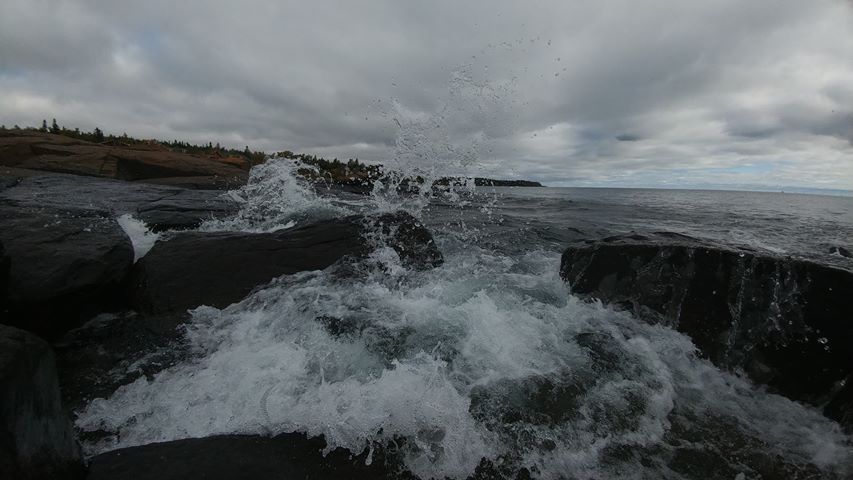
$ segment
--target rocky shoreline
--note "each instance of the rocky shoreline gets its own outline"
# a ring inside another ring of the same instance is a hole
[[[364,458],[340,450],[321,457],[325,441],[296,434],[268,437],[233,435],[175,441],[116,450],[85,460],[71,426],[71,413],[141,376],[150,376],[182,359],[180,327],[188,320],[187,310],[203,305],[226,307],[282,275],[331,267],[339,275],[357,275],[358,261],[380,243],[393,249],[411,268],[430,269],[444,261],[429,231],[408,213],[338,218],[269,233],[199,232],[194,230],[203,220],[233,216],[239,206],[220,192],[197,187],[221,187],[232,181],[245,181],[245,172],[216,164],[211,171],[165,167],[157,171],[170,185],[143,183],[128,173],[127,159],[113,152],[90,160],[102,165],[95,176],[31,171],[62,163],[61,159],[26,159],[0,172],[0,422],[0,469],[12,478],[248,478],[286,476],[301,478],[408,478],[398,465],[384,462],[380,451],[367,466]],[[663,323],[690,335],[701,352],[722,368],[738,371],[792,399],[817,406],[848,429],[853,428],[853,311],[846,295],[853,290],[853,272],[814,263],[723,246],[663,232],[654,236],[624,236],[580,241],[567,246],[560,270],[573,292],[629,310],[648,322]],[[133,242],[116,219],[128,213],[164,235],[138,262]],[[338,318],[319,319],[331,332],[349,328]],[[138,367],[140,358],[153,358],[148,367]],[[485,464],[476,475],[491,478]]]

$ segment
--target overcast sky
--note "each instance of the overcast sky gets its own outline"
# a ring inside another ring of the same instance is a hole
[[[853,2],[848,0],[544,1],[226,1],[2,0],[0,4],[0,124],[36,125],[54,117],[63,125],[162,139],[179,139],[272,151],[286,149],[326,156],[392,162],[437,162],[450,168],[501,177],[531,178],[552,185],[646,186],[757,185],[853,189]]]

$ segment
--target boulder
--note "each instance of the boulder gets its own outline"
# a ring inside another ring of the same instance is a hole
[[[416,268],[428,268],[442,263],[442,257],[428,231],[409,214],[400,212],[374,217],[354,216],[323,221],[295,228],[268,233],[217,232],[210,233],[190,232],[178,233],[156,244],[149,253],[138,262],[134,269],[132,284],[133,305],[143,313],[159,313],[181,311],[201,305],[208,305],[221,308],[240,300],[256,288],[279,276],[303,271],[324,269],[345,257],[361,257],[381,242],[394,248],[404,262]]]
[[[133,250],[130,240],[112,216],[96,210],[25,207],[0,204],[0,238],[9,260],[8,317],[4,322],[53,338],[76,325],[81,319],[120,300],[124,281],[128,275],[133,262]]]
[[[850,417],[853,407],[849,392],[844,393],[853,368],[853,303],[848,300],[853,288],[853,272],[804,260],[778,256],[753,250],[735,249],[672,233],[657,233],[652,235],[625,235],[573,243],[562,255],[561,274],[574,293],[593,296],[628,309],[642,319],[666,324],[690,336],[701,352],[720,367],[745,371],[753,380],[767,385],[790,398],[819,405],[831,404],[825,413],[840,421]]]
[[[71,423],[61,405],[56,368],[52,351],[46,342],[24,331],[0,324],[0,468],[3,478],[16,479],[70,479],[83,477],[84,469],[80,450],[74,438]]]
[[[320,438],[309,439],[305,435],[293,433],[269,437],[242,435],[228,435],[164,442],[116,450],[91,458],[88,480],[173,480],[193,478],[233,480],[244,479],[381,479],[385,478],[406,479],[416,478],[383,458],[381,452],[374,452],[371,461],[367,463],[367,453],[353,457],[347,450],[337,449],[323,456],[325,441]]]

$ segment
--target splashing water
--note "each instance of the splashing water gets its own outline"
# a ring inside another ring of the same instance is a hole
[[[390,108],[381,107],[382,116],[392,121],[396,128],[394,155],[385,165],[387,174],[374,184],[372,195],[380,211],[406,210],[416,215],[434,198],[436,182],[448,176],[461,177],[460,181],[442,190],[452,196],[451,201],[455,201],[474,192],[474,180],[470,177],[484,167],[479,161],[485,154],[492,154],[490,133],[511,131],[518,94],[515,88],[515,77],[499,82],[475,76],[472,65],[466,65],[451,73],[448,91],[434,112],[426,112],[409,109],[397,99],[391,99]]]
[[[134,251],[134,263],[147,254],[153,247],[160,237],[158,233],[152,232],[144,222],[136,218],[130,214],[124,214],[115,219],[128,236],[131,241]]]
[[[207,220],[199,227],[200,231],[224,231],[267,232],[290,228],[308,219],[315,220],[326,218],[332,218],[348,213],[346,209],[319,195],[306,179],[298,174],[298,170],[313,168],[291,159],[270,157],[266,162],[251,169],[247,184],[239,189],[229,192],[231,198],[240,203],[240,209],[234,217],[226,219]]]
[[[674,468],[667,459],[718,451],[733,442],[758,460],[719,458],[718,470],[756,474],[758,464],[786,459],[781,469],[823,468],[843,474],[852,451],[839,427],[812,410],[766,393],[696,357],[691,340],[667,328],[642,324],[628,315],[571,296],[556,274],[557,254],[535,251],[514,259],[474,248],[453,252],[441,268],[427,272],[411,272],[398,265],[394,275],[369,264],[394,262],[393,258],[373,258],[357,278],[339,277],[334,270],[292,275],[222,311],[206,307],[197,309],[186,334],[195,356],[147,381],[144,377],[116,392],[111,398],[95,400],[78,416],[78,428],[114,432],[114,437],[87,446],[89,453],[164,440],[234,432],[268,434],[297,431],[325,435],[330,448],[341,446],[357,454],[373,446],[394,447],[403,464],[422,478],[465,478],[485,459],[514,470],[524,467],[545,479],[573,472],[580,478],[662,474]]]
[[[458,126],[448,105],[435,115],[399,114],[398,154],[391,166],[400,174],[378,181],[373,196],[348,207],[318,194],[297,175],[298,163],[278,158],[254,168],[248,185],[232,194],[243,204],[236,218],[206,223],[201,230],[273,231],[312,219],[347,214],[355,210],[410,210],[431,226],[446,263],[430,271],[407,270],[392,249],[380,247],[368,258],[355,264],[284,276],[240,302],[221,310],[199,306],[186,327],[187,359],[149,378],[143,377],[79,411],[76,426],[86,432],[107,431],[108,437],[83,445],[88,454],[159,441],[232,433],[273,434],[296,431],[325,436],[329,450],[342,446],[355,454],[380,448],[421,478],[464,478],[474,473],[512,478],[522,470],[537,478],[845,478],[853,473],[853,446],[839,426],[810,408],[769,393],[739,377],[719,370],[698,356],[690,339],[668,328],[642,323],[631,315],[573,297],[558,275],[559,253],[531,242],[527,249],[515,238],[497,238],[481,233],[474,225],[502,221],[496,213],[496,197],[476,200],[471,183],[436,198],[432,186],[439,177],[472,166],[486,136],[474,131],[463,148],[447,134]],[[459,74],[450,89],[466,97],[482,86]],[[413,193],[400,194],[404,181],[421,177],[424,187]]]

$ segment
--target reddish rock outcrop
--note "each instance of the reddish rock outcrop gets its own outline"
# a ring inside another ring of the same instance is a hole
[[[183,183],[192,184],[197,188],[229,188],[246,183],[248,163],[242,159],[218,155],[202,156],[170,151],[159,145],[139,144],[127,145],[94,143],[58,135],[29,131],[5,131],[0,134],[0,167],[7,167],[110,178],[132,181],[155,181],[170,178],[182,178]]]

